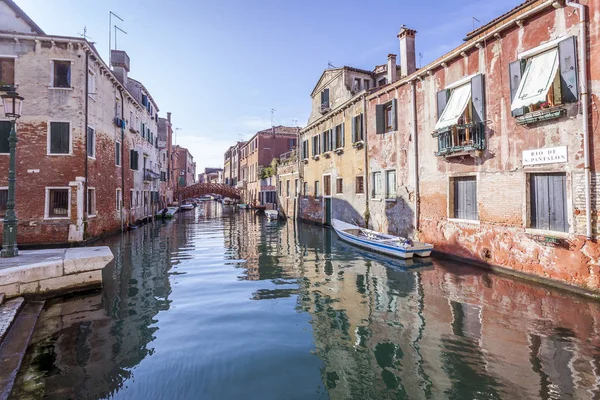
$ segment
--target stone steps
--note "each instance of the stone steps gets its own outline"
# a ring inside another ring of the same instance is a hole
[[[0,312],[10,305],[12,308],[16,307],[16,303],[21,302],[19,306],[20,312],[16,313],[11,325],[0,344],[0,372],[0,400],[7,400],[11,392],[23,359],[29,344],[37,321],[44,305],[44,301],[29,301],[25,303],[22,298],[19,298],[7,301],[4,305],[0,306]]]
[[[25,300],[21,297],[13,299],[9,300],[4,303],[4,301],[0,302],[0,345],[8,332],[21,308]]]
[[[0,306],[4,303],[5,299],[5,295],[4,293],[0,293]]]

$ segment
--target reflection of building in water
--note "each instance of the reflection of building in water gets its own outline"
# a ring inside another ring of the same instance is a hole
[[[333,248],[327,230],[304,228],[298,233],[303,258],[301,262],[303,282],[299,296],[303,309],[311,313],[317,354],[324,362],[322,377],[331,398],[475,398],[479,397],[492,398],[594,398],[600,396],[600,304],[507,278],[457,266],[450,271],[439,265],[433,270],[418,273],[402,272],[391,267],[392,259],[383,262],[360,259],[344,244],[333,238]]]
[[[159,311],[169,310],[171,288],[169,280],[169,272],[172,266],[170,254],[186,242],[178,235],[185,235],[184,229],[176,231],[171,224],[146,225],[125,235],[122,241],[111,248],[116,258],[105,270],[112,277],[105,277],[102,293],[59,299],[45,309],[39,321],[32,341],[33,347],[24,363],[28,367],[20,376],[16,388],[17,397],[23,397],[27,394],[37,398],[44,394],[52,398],[102,398],[112,395],[121,388],[125,381],[134,375],[133,368],[154,352],[152,344],[158,329],[155,318]],[[171,230],[168,234],[164,232],[159,236],[161,229]]]

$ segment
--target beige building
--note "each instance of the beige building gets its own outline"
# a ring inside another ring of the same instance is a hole
[[[312,92],[312,107],[307,126],[301,130],[299,147],[301,160],[300,218],[320,223],[329,224],[332,218],[363,223],[368,212],[366,194],[369,187],[366,176],[365,131],[366,123],[365,102],[366,96],[372,88],[394,81],[397,75],[396,55],[389,55],[387,64],[376,67],[374,71],[363,70],[346,66],[339,68],[325,70]]]

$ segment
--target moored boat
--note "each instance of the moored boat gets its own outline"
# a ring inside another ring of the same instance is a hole
[[[192,210],[194,209],[194,205],[192,204],[181,204],[183,205],[179,206],[179,210],[185,211],[188,210]]]
[[[278,211],[276,210],[265,210],[265,214],[268,219],[278,219],[279,215]]]
[[[249,209],[249,205],[248,204],[240,203],[239,202],[238,207],[241,209]]]
[[[428,257],[433,249],[433,245],[422,242],[416,242],[408,239],[382,233],[366,229],[333,218],[332,223],[333,228],[341,239],[347,242],[363,248],[395,257],[406,258],[411,258],[415,255],[422,257]]]
[[[164,218],[169,219],[173,218],[175,213],[178,211],[179,207],[167,207],[167,211],[164,215]],[[159,213],[156,214],[156,217],[161,218],[163,217],[163,213],[164,209],[161,209]]]

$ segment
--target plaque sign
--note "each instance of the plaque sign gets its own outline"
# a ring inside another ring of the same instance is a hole
[[[523,166],[532,165],[546,164],[557,163],[567,163],[567,146],[561,146],[559,147],[547,148],[528,150],[524,150],[523,153],[522,160]]]

